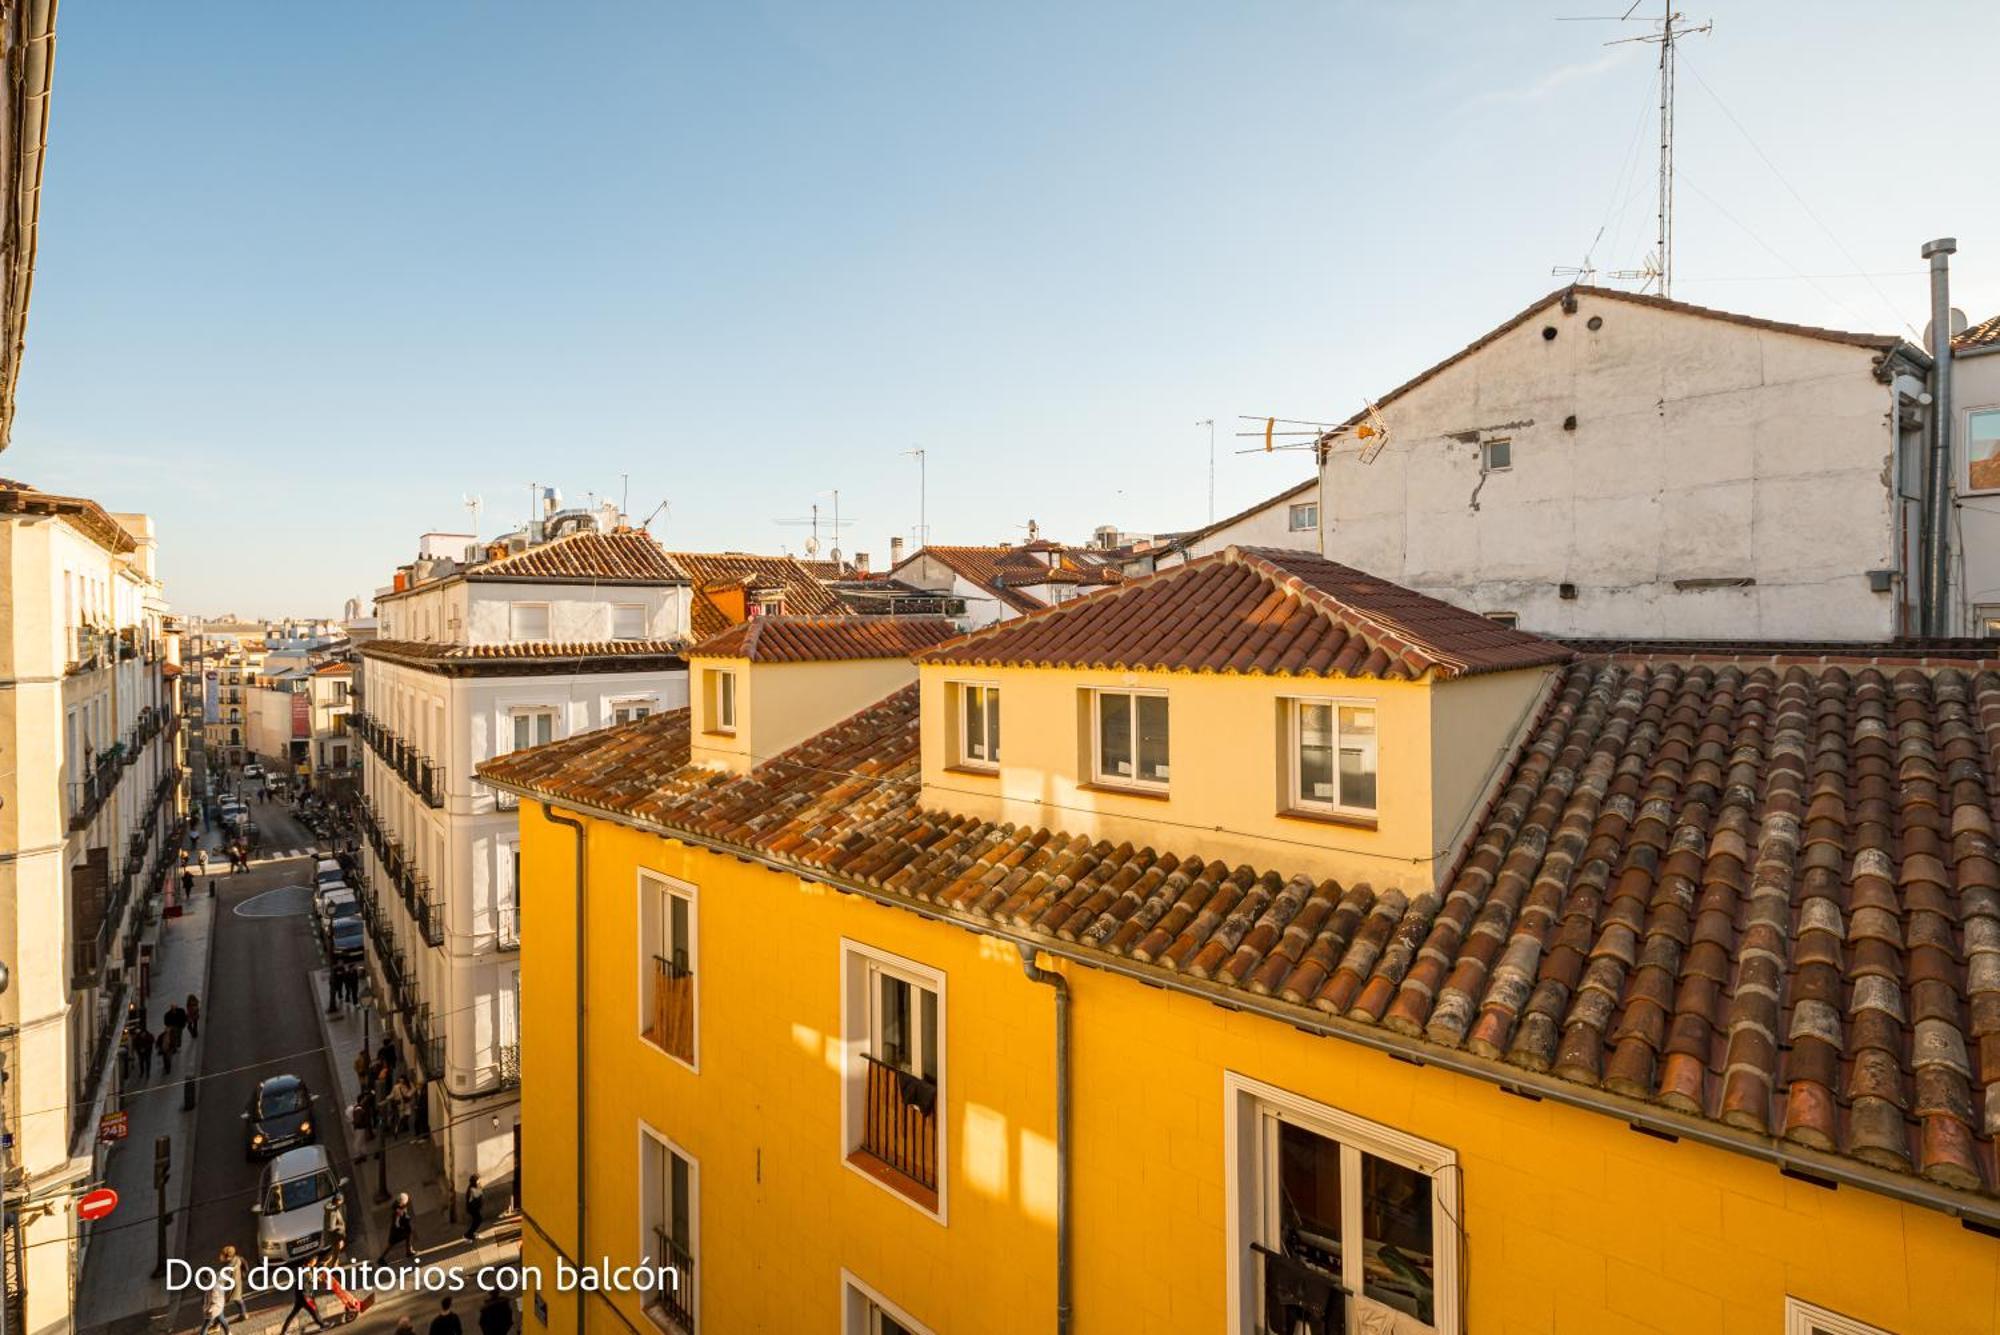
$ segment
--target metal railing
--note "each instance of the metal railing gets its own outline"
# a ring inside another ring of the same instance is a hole
[[[426,944],[434,948],[443,946],[445,939],[441,905],[433,901],[427,885],[415,895],[413,910],[419,929]]]
[[[864,1053],[866,1084],[861,1149],[882,1163],[926,1189],[935,1191],[937,1180],[937,1136],[936,1081],[915,1076]]]
[[[677,1242],[662,1228],[653,1229],[656,1252],[656,1267],[669,1272],[669,1276],[650,1297],[649,1304],[689,1335],[694,1331],[693,1300],[694,1263],[691,1253]]]
[[[347,715],[348,727],[410,791],[432,808],[442,808],[446,803],[447,789],[445,772],[417,747],[382,724],[379,720],[357,708]]]
[[[519,1085],[521,1081],[520,1058],[520,1047],[518,1043],[497,1044],[495,1050],[496,1065],[500,1087],[507,1088]]]

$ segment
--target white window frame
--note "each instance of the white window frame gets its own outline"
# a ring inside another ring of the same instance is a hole
[[[870,1320],[872,1307],[915,1335],[933,1335],[931,1328],[910,1316],[906,1311],[847,1269],[841,1270],[843,1335],[879,1335],[878,1330]]]
[[[704,670],[704,705],[710,716],[705,720],[707,732],[734,734],[737,727],[737,674],[733,669],[712,668]]]
[[[1439,1335],[1464,1335],[1458,1219],[1462,1217],[1457,1156],[1455,1151],[1233,1071],[1224,1071],[1224,1144],[1227,1241],[1226,1282],[1228,1330],[1248,1335],[1258,1329],[1260,1300],[1256,1266],[1249,1262],[1249,1244],[1264,1234],[1264,1118],[1273,1116],[1340,1143],[1344,1148],[1401,1164],[1430,1177],[1433,1189],[1434,1307],[1432,1329]],[[1349,1156],[1343,1155],[1342,1180],[1359,1182],[1359,1174],[1349,1172]],[[1359,1255],[1359,1228],[1343,1227],[1343,1242],[1351,1231]]]
[[[1518,628],[1519,616],[1517,612],[1504,610],[1496,610],[1482,613],[1485,618],[1497,624],[1511,629]]]
[[[992,740],[993,724],[997,721],[1001,708],[1000,686],[996,683],[987,681],[958,681],[950,684],[950,689],[957,695],[956,746],[956,763],[963,768],[997,770],[1000,762],[999,753]],[[970,722],[976,710],[980,717],[986,756],[974,755],[969,734]],[[975,693],[979,698],[980,704],[974,705]]]
[[[610,640],[642,640],[647,638],[647,608],[644,602],[618,602],[610,604]],[[637,618],[637,633],[629,635],[620,634],[618,622],[622,613]]]
[[[948,998],[945,972],[847,937],[840,939],[840,982],[842,999],[840,1161],[847,1170],[941,1225],[947,1224],[950,1175],[948,1097]],[[870,981],[882,971],[934,992],[937,998],[936,1053],[937,1209],[933,1210],[853,1163],[852,1156],[861,1146],[866,1094],[866,1066],[860,1057],[873,1054],[876,992]]]
[[[1785,1335],[1893,1335],[1888,1330],[1840,1314],[1787,1294],[1785,1309]]]
[[[1502,437],[1481,441],[1480,446],[1480,471],[1484,473],[1511,471],[1512,466],[1511,455],[1512,437]],[[1496,449],[1505,453],[1504,461],[1497,463],[1493,461]]]
[[[1124,788],[1142,792],[1164,794],[1169,790],[1171,781],[1172,753],[1171,741],[1172,729],[1170,700],[1168,706],[1169,740],[1168,778],[1164,779],[1140,778],[1139,773],[1141,748],[1137,700],[1144,695],[1168,700],[1168,692],[1163,689],[1123,687],[1090,688],[1090,745],[1092,782],[1098,786]],[[1130,699],[1131,775],[1106,771],[1102,752],[1102,709],[1106,696],[1121,696]]]
[[[1288,507],[1288,531],[1293,533],[1315,531],[1319,528],[1318,501],[1291,503]]]
[[[642,1119],[638,1125],[639,1170],[636,1175],[643,1192],[643,1158],[649,1140],[663,1148],[670,1157],[677,1156],[688,1165],[688,1207],[689,1237],[685,1247],[692,1259],[691,1295],[685,1305],[694,1316],[694,1330],[704,1330],[700,1306],[703,1253],[700,1236],[700,1164],[695,1157],[665,1134]],[[638,1242],[636,1256],[642,1260],[651,1257],[653,1252],[646,1216],[647,1203],[642,1198],[637,1220]],[[642,1299],[641,1307],[650,1321],[661,1330],[678,1331],[680,1327],[667,1321],[651,1302]]]
[[[1973,418],[1988,413],[2000,413],[2000,403],[1970,404],[1963,409],[1958,440],[1964,443],[1958,452],[1964,461],[1959,468],[1960,476],[1958,480],[1963,488],[1962,494],[1975,495],[1987,495],[2000,494],[2000,487],[1977,487],[1971,481],[1971,467],[1973,460],[1971,455]]]
[[[638,997],[638,1031],[641,1042],[697,1075],[700,1068],[701,996],[699,900],[698,886],[647,868],[639,868],[637,875],[637,923],[641,930],[634,934],[640,937]],[[678,898],[687,903],[688,968],[694,979],[692,1060],[686,1060],[645,1038],[648,1022],[651,963],[655,945],[666,945],[666,935],[671,932],[671,900]],[[649,898],[661,897],[660,939],[647,941],[644,930]]]
[[[1313,814],[1349,816],[1373,820],[1379,816],[1381,794],[1380,751],[1379,745],[1380,709],[1377,700],[1350,697],[1293,696],[1285,698],[1286,716],[1288,789],[1287,805],[1290,810]],[[1367,808],[1339,801],[1341,738],[1339,712],[1342,708],[1365,708],[1377,718],[1377,729],[1372,743],[1376,784],[1376,804]],[[1336,796],[1332,802],[1303,794],[1301,745],[1302,709],[1306,706],[1325,706],[1331,710],[1333,773]]]
[[[551,605],[545,601],[509,602],[509,641],[517,643],[545,643],[551,641],[553,631]],[[521,612],[538,609],[543,619],[543,634],[539,637],[521,635],[518,625],[518,618]]]
[[[624,697],[615,699],[610,702],[610,723],[615,726],[621,723],[634,722],[659,712],[659,698],[655,693],[642,696]],[[617,717],[621,711],[629,712],[642,709],[646,712],[621,720]]]
[[[555,706],[543,705],[524,705],[510,708],[507,712],[508,740],[510,744],[507,750],[495,754],[507,754],[527,747],[515,743],[520,720],[545,715],[550,719],[549,742],[562,739],[560,728],[563,711]],[[534,728],[531,722],[528,747],[549,744],[533,739]]]

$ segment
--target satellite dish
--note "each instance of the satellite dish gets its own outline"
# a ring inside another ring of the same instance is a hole
[[[1949,325],[1951,337],[1955,338],[1969,327],[1969,319],[1964,311],[1953,306],[1949,311]],[[1934,321],[1927,321],[1924,328],[1923,343],[1926,350],[1935,353],[1936,349],[1934,338]]]
[[[816,558],[819,550],[819,539],[815,536],[808,536],[803,543],[803,547],[808,559]]]

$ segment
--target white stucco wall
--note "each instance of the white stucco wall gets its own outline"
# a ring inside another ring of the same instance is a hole
[[[548,604],[551,641],[596,643],[611,638],[613,604],[643,605],[647,638],[668,639],[687,637],[690,593],[685,585],[551,584],[466,580],[444,584],[380,602],[381,638],[463,643],[504,643],[510,641],[510,606],[516,602]]]
[[[1963,634],[1983,635],[1986,616],[2000,615],[2000,492],[1971,493],[1967,468],[1970,416],[1977,411],[2000,409],[2000,351],[1988,351],[1955,359],[1953,391],[1956,423],[1955,449],[1957,498],[1956,527],[1957,558],[1952,571],[1952,603],[1960,620],[1956,629]]]
[[[1556,303],[1382,408],[1391,441],[1371,465],[1361,463],[1358,441],[1340,440],[1323,471],[1326,555],[1479,612],[1514,611],[1524,628],[1554,634],[1661,637],[1883,639],[1896,632],[1895,594],[1871,592],[1867,571],[1896,567],[1896,526],[1887,475],[1893,456],[1890,389],[1873,375],[1874,350],[1584,294],[1570,315]],[[1482,441],[1510,440],[1511,469],[1482,473]],[[1753,580],[1743,588],[1677,587],[1676,581]],[[1573,601],[1559,596],[1564,582],[1577,586]]]
[[[1290,526],[1290,512],[1293,505],[1317,502],[1317,487],[1301,490],[1289,489],[1248,512],[1179,548],[1161,554],[1155,562],[1155,569],[1167,569],[1233,546],[1253,546],[1305,551],[1318,550],[1319,535],[1316,528],[1293,530]]]

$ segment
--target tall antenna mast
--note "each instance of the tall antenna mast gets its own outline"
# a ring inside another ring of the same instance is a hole
[[[1209,432],[1208,489],[1208,522],[1213,525],[1215,518],[1215,432],[1216,424],[1214,418],[1198,420],[1194,425],[1207,427]]]
[[[473,538],[477,542],[479,530],[479,518],[483,503],[481,496],[476,493],[465,494],[462,504],[470,513]]]
[[[920,519],[916,534],[917,545],[920,550],[928,545],[927,502],[927,453],[923,447],[918,446],[904,452],[906,456],[914,456],[919,464],[920,474]]]

